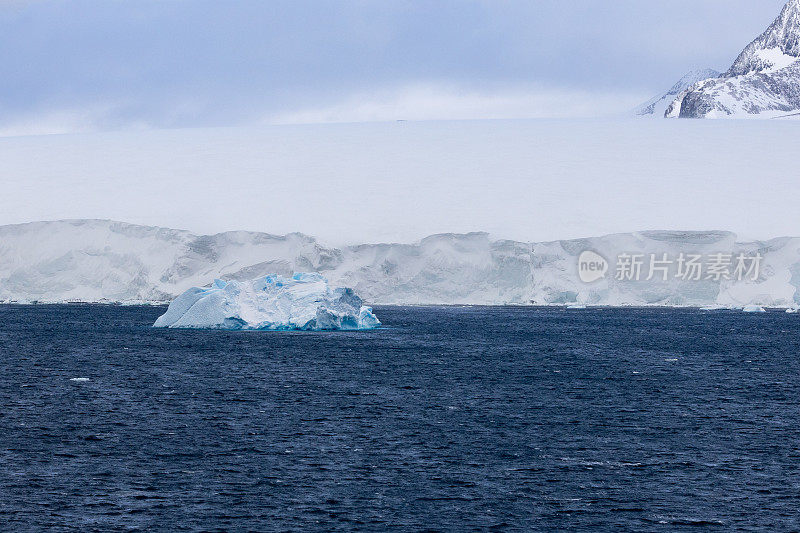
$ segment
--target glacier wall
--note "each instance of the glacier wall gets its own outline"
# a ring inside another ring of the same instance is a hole
[[[81,302],[164,303],[194,286],[204,286],[216,278],[227,280],[247,280],[271,274],[287,276],[295,272],[320,272],[335,286],[349,286],[371,304],[550,304],[712,306],[738,307],[750,304],[774,307],[796,307],[800,302],[800,238],[783,238],[753,242],[738,242],[733,232],[641,232],[582,239],[537,243],[495,240],[483,233],[433,235],[413,244],[367,244],[337,248],[326,247],[312,237],[297,233],[280,236],[250,232],[229,232],[212,235],[197,235],[186,231],[99,220],[75,220],[0,226],[0,302]],[[708,256],[715,254],[761,256],[757,279],[682,279],[671,270],[665,281],[660,275],[648,280],[646,265],[639,280],[616,279],[614,261],[621,254],[677,258],[681,253]],[[582,282],[578,270],[578,257],[589,249],[610,261],[608,275],[591,283]]]

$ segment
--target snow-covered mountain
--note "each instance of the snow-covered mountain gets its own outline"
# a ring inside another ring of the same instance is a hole
[[[311,237],[297,233],[281,236],[249,232],[230,232],[213,235],[198,235],[185,231],[98,220],[77,220],[0,226],[0,301],[39,302],[85,301],[90,302],[165,302],[191,287],[207,285],[214,279],[243,280],[274,273],[321,272],[335,286],[350,286],[370,304],[547,304],[737,306],[752,304],[792,308],[800,303],[800,238],[781,238],[763,242],[737,243],[734,234],[726,232],[643,232],[538,244],[494,239],[483,233],[433,235],[413,244],[368,244],[338,248],[324,246]],[[762,256],[756,278],[733,279],[683,279],[675,271],[681,253],[711,257],[721,253],[733,260],[737,255]],[[616,279],[622,254],[675,260],[665,282],[659,273],[650,280],[647,264],[642,265],[642,280]],[[578,258],[588,249],[609,261],[606,277],[589,283],[580,280]]]
[[[775,117],[800,114],[800,34],[800,0],[790,0],[769,28],[745,48],[728,71],[720,77],[701,81],[693,85],[676,97],[666,110],[665,117],[711,118],[751,116]]]
[[[664,94],[653,98],[637,107],[634,111],[634,115],[641,116],[663,118],[667,109],[677,96],[696,83],[711,78],[715,78],[719,77],[721,73],[712,69],[702,69],[698,70],[693,70],[687,73]]]

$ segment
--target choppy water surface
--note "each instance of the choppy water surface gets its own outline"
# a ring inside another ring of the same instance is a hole
[[[800,320],[797,315],[677,310],[565,310],[518,308],[376,308],[387,329],[366,332],[296,333],[169,331],[148,328],[162,308],[93,306],[0,306],[0,530],[52,529],[269,530],[497,530],[786,531],[800,529]]]

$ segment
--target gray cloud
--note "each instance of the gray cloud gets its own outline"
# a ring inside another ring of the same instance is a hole
[[[37,127],[58,132],[98,128],[163,127],[245,124],[313,109],[338,109],[360,95],[380,95],[419,86],[444,86],[503,100],[535,86],[549,94],[560,89],[566,94],[647,95],[665,88],[690,67],[726,67],[738,52],[777,15],[783,0],[674,0],[668,3],[633,0],[540,0],[536,1],[444,0],[438,3],[419,0],[287,0],[223,2],[204,0],[148,0],[117,2],[103,0],[0,2],[0,130],[35,132]]]

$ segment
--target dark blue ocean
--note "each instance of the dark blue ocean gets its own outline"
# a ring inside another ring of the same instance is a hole
[[[376,308],[386,328],[367,332],[311,333],[218,332],[150,329],[163,307],[67,306],[0,306],[0,531],[216,530],[299,531],[796,531],[800,529],[800,316],[774,312],[762,315],[665,309],[579,310],[520,308]]]

